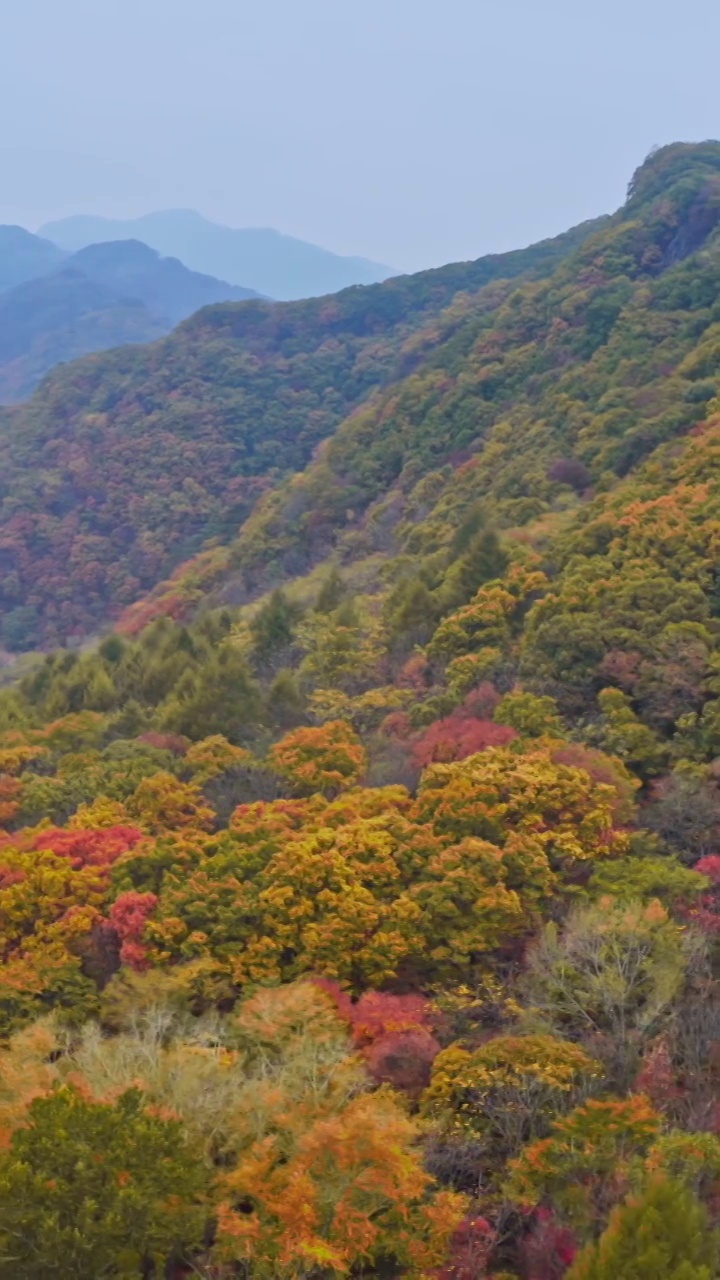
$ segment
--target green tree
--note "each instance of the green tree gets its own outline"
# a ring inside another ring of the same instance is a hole
[[[258,688],[249,671],[244,658],[229,642],[218,650],[216,657],[197,672],[188,672],[178,684],[161,717],[161,727],[186,735],[196,741],[208,737],[221,734],[233,743],[241,743],[254,736],[262,716],[262,699]]]
[[[296,604],[289,601],[284,591],[278,587],[260,608],[250,623],[250,631],[252,635],[255,661],[262,670],[273,669],[286,659],[294,643],[296,625],[302,613],[302,609]]]
[[[595,899],[609,896],[615,899],[648,902],[658,898],[669,910],[694,902],[710,885],[709,880],[700,873],[682,865],[675,857],[661,857],[641,856],[607,860],[596,867],[587,887]]]
[[[472,599],[478,589],[486,583],[501,577],[507,568],[508,561],[507,556],[501,547],[497,535],[491,530],[481,530],[469,541],[465,554],[449,568],[441,593],[445,607],[453,608]]]
[[[391,643],[394,648],[410,649],[413,645],[426,643],[432,634],[441,611],[437,599],[420,578],[413,578],[403,583],[393,592],[388,605],[388,624]]]
[[[337,567],[333,565],[319,592],[315,608],[316,612],[326,614],[332,612],[339,607],[346,595],[347,589],[344,581]]]
[[[292,668],[283,668],[277,674],[270,685],[267,696],[267,713],[269,722],[283,729],[294,727],[303,720],[305,701],[299,687],[297,678]]]
[[[597,1244],[588,1245],[576,1259],[565,1280],[716,1280],[720,1263],[720,1248],[717,1233],[709,1229],[707,1211],[694,1194],[681,1184],[665,1178],[658,1178],[652,1182],[643,1195],[630,1198],[615,1210],[606,1229]]]
[[[562,739],[566,735],[555,699],[549,696],[540,696],[527,691],[515,690],[504,697],[496,709],[494,715],[495,722],[514,727],[521,736],[533,738],[547,735]]]
[[[628,696],[616,688],[605,688],[598,696],[598,704],[602,714],[601,743],[604,750],[619,757],[631,768],[643,778],[661,772],[666,754],[656,734],[640,720],[633,710]]]
[[[169,1261],[185,1259],[201,1247],[206,1226],[205,1192],[211,1177],[197,1153],[188,1147],[180,1122],[164,1119],[145,1110],[139,1090],[128,1090],[114,1104],[90,1101],[71,1088],[62,1088],[31,1103],[27,1125],[15,1131],[10,1149],[0,1157],[0,1277],[21,1280],[101,1280],[106,1276],[126,1280],[161,1274]]]

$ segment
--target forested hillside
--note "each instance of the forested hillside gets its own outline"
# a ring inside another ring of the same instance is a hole
[[[720,1272],[720,595],[716,576],[720,538],[720,142],[660,149],[637,171],[619,215],[521,256],[449,269],[304,305],[213,307],[153,348],[85,361],[51,379],[5,439],[5,458],[26,509],[6,512],[4,551],[25,567],[17,601],[47,572],[70,592],[52,613],[49,578],[31,605],[44,635],[98,623],[127,596],[108,586],[113,561],[111,524],[134,470],[138,498],[114,533],[119,574],[156,537],[155,575],[197,537],[218,537],[94,644],[27,658],[24,679],[0,691],[0,1276],[42,1280],[61,1255],[73,1276],[326,1280],[339,1275],[457,1280],[716,1280]],[[40,479],[21,469],[35,447],[49,462]],[[84,466],[105,456],[94,491]]]
[[[21,280],[0,295],[0,403],[14,403],[30,395],[45,375],[59,363],[128,343],[150,342],[169,332],[175,324],[203,306],[221,301],[239,300],[255,296],[253,292],[192,271],[175,259],[164,259],[147,246],[134,241],[93,245],[69,257],[41,238],[23,233],[18,253],[14,234],[20,228],[0,228],[0,276],[21,276]],[[58,262],[47,250],[57,253]]]
[[[398,376],[414,355],[402,351],[405,339],[444,308],[459,290],[479,290],[491,279],[546,273],[593,228],[583,227],[530,249],[347,291],[331,298],[279,305],[257,302],[207,307],[160,344],[98,355],[55,371],[29,404],[0,412],[0,641],[10,648],[30,648],[89,634],[155,585],[173,566],[199,549],[205,539],[232,537],[262,491],[286,475],[302,468],[347,414],[381,384]]]

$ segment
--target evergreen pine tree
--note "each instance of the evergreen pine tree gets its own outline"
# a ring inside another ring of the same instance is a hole
[[[337,567],[333,565],[320,590],[315,608],[317,613],[332,613],[340,604],[346,595],[346,585]]]
[[[250,629],[253,639],[255,658],[259,666],[265,668],[273,665],[279,659],[286,656],[290,649],[294,640],[296,624],[302,611],[297,604],[290,602],[282,589],[278,588],[271,595],[269,599],[257,612],[250,624]]]
[[[658,1177],[641,1196],[631,1197],[614,1211],[607,1229],[596,1244],[589,1246],[579,1254],[566,1276],[566,1280],[717,1280],[720,1264],[720,1252],[717,1234],[709,1229],[706,1210],[693,1192],[678,1182]]]
[[[439,609],[437,600],[418,577],[403,583],[401,588],[394,593],[394,598],[391,602],[389,625],[393,646],[410,649],[413,645],[427,643],[438,621]]]
[[[493,530],[482,530],[471,539],[463,556],[454,562],[448,571],[443,590],[443,598],[446,608],[455,607],[471,600],[479,588],[488,582],[503,575],[508,565],[507,556],[500,544],[497,536]]]
[[[302,722],[303,717],[304,701],[294,671],[289,668],[283,668],[278,673],[269,688],[267,698],[267,705],[268,717],[272,723],[283,729],[292,727]]]

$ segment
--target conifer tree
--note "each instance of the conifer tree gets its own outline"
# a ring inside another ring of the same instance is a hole
[[[289,652],[294,640],[296,624],[302,611],[298,606],[290,601],[282,589],[278,588],[271,595],[269,599],[258,611],[250,624],[250,630],[253,640],[255,659],[258,666],[263,669],[270,668],[277,664],[278,660]]]
[[[448,570],[442,592],[443,603],[446,608],[452,608],[472,599],[478,589],[486,583],[502,576],[507,566],[507,557],[500,544],[496,533],[489,528],[478,532],[468,543],[465,552]]]
[[[316,612],[326,614],[332,612],[339,607],[346,595],[347,590],[346,585],[337,567],[333,566],[323,583],[318,596],[315,608]]]
[[[720,1256],[717,1234],[709,1229],[706,1210],[694,1194],[680,1183],[662,1177],[653,1182],[642,1196],[630,1198],[616,1209],[606,1230],[596,1244],[589,1246],[577,1257],[565,1280],[702,1280],[718,1280]]]

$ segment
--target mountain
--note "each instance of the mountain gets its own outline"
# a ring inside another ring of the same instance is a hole
[[[0,292],[41,276],[57,268],[67,256],[66,252],[51,242],[27,231],[23,227],[8,225],[0,225]]]
[[[288,474],[303,468],[345,417],[385,382],[392,382],[424,357],[413,353],[413,334],[433,324],[459,291],[476,292],[497,279],[548,274],[596,228],[592,223],[528,249],[348,290],[329,298],[287,303],[249,302],[205,308],[156,345],[121,348],[57,368],[27,404],[0,412],[0,604],[5,642],[22,649],[88,633],[157,584],[166,573],[210,538],[230,539],[261,493]]]
[[[92,352],[132,343],[145,343],[162,336],[171,326],[152,314],[139,299],[121,299],[110,288],[69,267],[18,286],[0,297],[0,403],[13,404],[30,395],[45,375],[58,364]]]
[[[719,1275],[720,751],[720,142],[660,148],[636,172],[618,213],[526,251],[298,304],[239,303],[207,308],[155,345],[88,357],[51,375],[29,405],[0,414],[0,561],[6,643],[69,635],[73,647],[5,662],[0,701],[0,1090],[0,1236],[12,1243],[12,1275],[51,1275],[61,1238],[74,1275],[187,1271],[219,1277],[386,1272],[405,1280],[426,1276],[703,1278]],[[88,638],[135,587],[175,569],[98,640]]]
[[[612,485],[662,443],[698,423],[715,383],[684,374],[714,317],[717,144],[673,150],[650,159],[634,181],[627,204],[617,214],[530,249],[348,290],[330,298],[273,304],[257,301],[206,308],[157,345],[115,351],[58,369],[28,404],[5,412],[0,423],[0,529],[6,578],[0,585],[6,640],[25,647],[86,634],[153,589],[209,539],[231,542],[239,525],[248,520],[233,549],[224,599],[241,601],[337,552],[346,558],[345,539],[373,551],[374,503],[410,513],[433,474],[449,505],[465,501],[454,495],[455,470],[474,475],[477,493],[503,526],[551,515],[562,485],[545,474],[558,459],[577,463],[591,484]],[[385,515],[382,524],[389,548],[404,546],[394,526],[408,517]]]
[[[165,259],[149,247],[135,241],[93,245],[64,259],[60,267],[0,294],[0,403],[13,403],[29,395],[48,371],[58,364],[92,352],[127,344],[149,342],[168,332],[176,323],[205,305],[227,299],[244,299],[256,296],[250,291],[188,270],[177,259]]]
[[[201,308],[222,301],[240,301],[259,296],[254,290],[190,270],[176,258],[161,256],[158,251],[136,240],[92,244],[77,252],[67,261],[66,266],[111,289],[119,296],[137,298],[154,313],[174,325]]]
[[[129,220],[115,220],[85,215],[74,216],[46,224],[40,231],[66,250],[75,251],[93,243],[117,240],[138,239],[166,255],[178,258],[191,268],[252,289],[269,297],[287,300],[318,296],[338,291],[352,285],[378,282],[396,274],[392,269],[359,257],[344,257],[270,229],[234,229],[213,223],[192,210],[168,210]]]
[[[249,520],[233,550],[233,561],[251,594],[267,582],[268,565],[276,566],[281,576],[298,574],[334,549],[347,559],[346,543],[369,553],[386,548],[373,546],[374,504],[393,510],[383,534],[395,554],[439,547],[433,523],[446,510],[462,511],[469,500],[480,500],[496,527],[522,529],[544,520],[563,526],[559,513],[568,484],[580,491],[611,490],[661,448],[679,442],[705,418],[720,389],[718,334],[720,315],[720,143],[665,148],[650,157],[631,181],[627,203],[598,233],[587,238],[543,280],[506,291],[481,292],[476,299],[460,297],[405,348],[413,351],[414,368],[385,392],[342,423],[312,465],[270,493]],[[432,503],[425,497],[432,476]],[[581,503],[577,523],[586,517]]]

